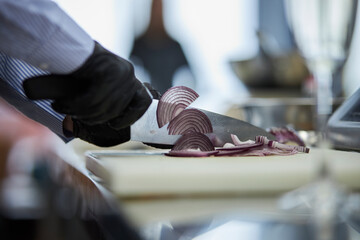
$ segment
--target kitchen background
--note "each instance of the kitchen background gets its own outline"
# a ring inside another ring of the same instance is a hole
[[[267,45],[263,48],[272,47],[272,53],[279,54],[293,50],[294,46],[285,23],[285,18],[282,7],[282,0],[223,0],[219,1],[197,0],[163,0],[163,10],[165,27],[168,34],[180,43],[191,68],[191,74],[185,71],[178,73],[173,81],[180,84],[183,78],[184,84],[194,87],[201,97],[197,104],[201,107],[221,113],[225,111],[224,107],[232,103],[240,103],[251,95],[247,86],[238,77],[234,72],[229,63],[232,60],[252,59],[259,54],[260,49],[259,45]],[[149,24],[152,0],[80,0],[76,1],[66,0],[55,1],[66,10],[91,36],[109,49],[125,58],[129,58],[135,39],[145,31]],[[360,69],[357,65],[360,61],[360,29],[356,26],[352,47],[348,61],[339,77],[344,96],[350,96],[360,85]],[[143,81],[149,81],[149,75],[138,65],[136,71],[137,76]],[[265,33],[266,44],[263,43]],[[259,39],[259,30],[262,34]]]

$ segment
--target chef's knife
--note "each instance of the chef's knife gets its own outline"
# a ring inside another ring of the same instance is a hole
[[[214,133],[208,134],[215,146],[222,146],[227,142],[232,142],[230,133],[238,136],[239,139],[245,141],[250,139],[254,140],[257,135],[267,136],[270,139],[274,139],[274,136],[262,129],[243,121],[207,111],[199,109],[207,115],[211,121]],[[154,98],[150,106],[143,116],[131,126],[131,140],[146,143],[150,145],[165,148],[171,148],[180,136],[178,135],[168,135],[167,124],[160,129],[157,124],[156,111],[158,103],[157,99]],[[75,95],[77,91],[81,90],[82,88],[81,84],[73,84],[73,79],[69,78],[56,77],[56,75],[46,81],[40,78],[46,78],[46,76],[41,77],[37,79],[33,79],[31,85],[24,81],[24,88],[27,96],[33,99],[55,99],[61,96],[65,92],[70,96]]]
[[[236,134],[241,141],[251,140],[255,140],[255,137],[259,135],[265,136],[270,139],[275,140],[274,136],[263,129],[244,121],[208,111],[200,109],[199,110],[206,114],[212,123],[213,133],[207,134],[213,142],[216,147],[222,146],[228,142],[232,143],[231,134]],[[165,146],[172,147],[180,136],[181,135],[169,135],[167,128],[168,124],[160,128],[158,127],[156,113],[158,102],[155,98],[148,109],[142,117],[131,126],[131,140],[143,142],[155,146],[159,145],[163,147]]]

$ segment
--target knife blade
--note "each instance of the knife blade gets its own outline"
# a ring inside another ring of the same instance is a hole
[[[254,140],[256,136],[260,135],[265,136],[270,139],[275,140],[274,136],[263,129],[255,126],[247,122],[205,110],[198,109],[207,115],[211,122],[213,129],[213,133],[207,134],[217,148],[228,142],[232,143],[231,134],[237,135],[240,140],[245,141],[250,139]],[[165,148],[173,146],[181,135],[169,135],[167,128],[168,124],[160,128],[158,127],[156,113],[158,102],[159,100],[153,99],[152,103],[142,117],[131,126],[131,140],[145,143],[156,146],[158,145]]]

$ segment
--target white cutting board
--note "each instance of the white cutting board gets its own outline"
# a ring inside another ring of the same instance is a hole
[[[188,158],[170,157],[163,155],[163,151],[154,150],[124,151],[92,151],[86,153],[86,166],[94,175],[101,179],[108,188],[120,197],[159,196],[186,195],[198,195],[202,196],[213,195],[252,193],[260,194],[285,192],[307,184],[313,180],[316,172],[316,160],[323,152],[318,149],[311,149],[310,154],[300,153],[289,156],[243,157],[218,157]],[[341,184],[352,190],[360,190],[360,153],[331,150],[326,150],[325,155],[331,163],[331,168],[334,178]]]

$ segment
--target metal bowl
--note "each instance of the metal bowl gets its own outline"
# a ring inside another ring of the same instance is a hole
[[[242,81],[248,88],[267,88],[271,87],[282,88],[300,88],[305,79],[309,76],[309,72],[301,56],[295,51],[294,52],[286,53],[275,56],[271,56],[263,54],[260,54],[253,58],[244,60],[234,60],[230,61],[230,65],[233,71],[240,81]]]
[[[266,129],[272,127],[290,126],[297,130],[311,131],[315,129],[314,122],[316,106],[314,98],[304,97],[285,97],[283,98],[251,98],[247,101],[241,104],[235,105],[230,108],[227,114],[231,116],[248,122],[256,126]],[[343,102],[343,98],[341,98],[334,100],[334,110]]]

